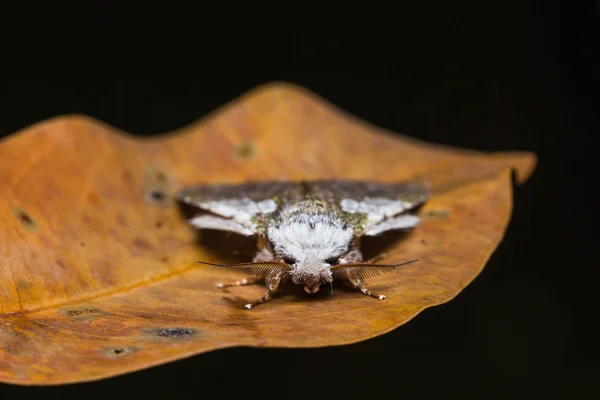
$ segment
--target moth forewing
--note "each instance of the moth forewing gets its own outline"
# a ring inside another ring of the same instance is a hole
[[[364,235],[375,236],[387,231],[412,229],[418,225],[419,219],[415,212],[429,197],[429,189],[425,183],[386,183],[333,180],[306,182],[257,182],[238,185],[200,185],[183,189],[177,196],[181,202],[195,207],[196,212],[189,218],[189,223],[199,229],[218,229],[248,236],[256,236],[259,250],[251,262],[225,266],[247,272],[252,277],[229,283],[220,283],[219,287],[246,285],[264,278],[268,291],[259,299],[245,306],[249,309],[268,300],[282,282],[290,278],[294,284],[303,285],[306,293],[317,293],[322,284],[331,284],[334,279],[347,281],[366,295],[382,300],[386,297],[375,293],[364,287],[364,280],[392,270],[402,264],[388,265],[364,263],[358,239]]]

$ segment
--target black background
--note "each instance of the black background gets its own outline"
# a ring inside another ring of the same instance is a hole
[[[353,114],[385,128],[434,142],[489,151],[528,150],[538,153],[539,165],[530,181],[515,190],[515,211],[505,238],[481,275],[452,302],[425,311],[406,325],[386,335],[354,345],[311,350],[227,349],[100,382],[45,388],[0,385],[2,399],[82,397],[196,398],[249,395],[272,399],[294,396],[305,398],[428,398],[457,395],[467,398],[592,398],[599,395],[600,366],[597,349],[595,295],[598,264],[593,231],[597,199],[593,193],[595,160],[592,135],[598,132],[600,46],[599,7],[595,2],[485,1],[457,0],[412,2],[278,3],[271,5],[197,2],[170,8],[164,2],[137,6],[100,2],[57,9],[55,4],[5,3],[0,17],[2,52],[0,67],[0,136],[4,136],[42,120],[62,114],[84,113],[135,134],[161,133],[182,127],[260,84],[280,79],[304,86]]]

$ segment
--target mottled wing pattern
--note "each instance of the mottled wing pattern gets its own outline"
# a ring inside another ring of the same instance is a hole
[[[279,209],[280,204],[296,201],[303,197],[304,189],[301,183],[283,182],[254,182],[242,184],[214,184],[198,185],[186,187],[177,193],[177,199],[181,202],[195,207],[198,211],[189,220],[190,224],[200,229],[212,229],[229,231],[248,236],[258,233],[258,222],[260,218],[273,213]]]
[[[178,201],[193,206],[199,211],[188,222],[200,229],[214,229],[230,231],[249,236],[259,233],[259,222],[265,216],[279,211],[282,205],[292,203],[306,197],[323,200],[329,203],[337,204],[343,212],[361,217],[362,234],[372,236],[389,230],[410,229],[418,224],[419,218],[410,212],[425,202],[429,194],[429,189],[425,184],[413,182],[395,183],[386,183],[334,180],[322,180],[305,182],[255,182],[243,184],[212,184],[191,186],[183,189],[177,194]]]
[[[385,183],[373,182],[348,181],[338,180],[340,181],[318,181],[306,183],[307,193],[314,197],[338,204],[345,213],[364,215],[362,234],[369,236],[374,236],[390,230],[411,229],[419,223],[419,218],[411,212],[426,202],[429,195],[429,189],[426,184],[419,182]]]

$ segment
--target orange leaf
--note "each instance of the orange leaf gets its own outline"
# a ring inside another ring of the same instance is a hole
[[[0,142],[0,249],[0,381],[27,384],[50,384],[85,381],[117,375],[215,349],[236,346],[279,347],[311,347],[347,344],[380,335],[405,323],[425,308],[451,300],[480,272],[503,235],[511,214],[511,170],[519,183],[526,180],[535,166],[533,153],[484,153],[433,145],[389,133],[355,119],[304,90],[287,84],[272,84],[245,95],[199,123],[157,138],[137,138],[84,116],[68,116],[42,122]],[[338,290],[330,296],[309,297],[302,292],[288,291],[251,311],[243,310],[243,303],[265,292],[259,285],[218,291],[214,283],[244,275],[220,268],[195,264],[196,260],[229,263],[238,244],[235,238],[205,234],[202,242],[186,223],[173,200],[173,194],[183,186],[205,182],[333,178],[398,181],[416,177],[426,178],[433,186],[433,196],[422,210],[424,221],[415,231],[392,243],[383,262],[399,262],[416,258],[421,261],[369,281],[370,288],[388,295],[383,303],[351,291]]]

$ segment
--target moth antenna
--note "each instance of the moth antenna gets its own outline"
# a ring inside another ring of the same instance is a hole
[[[293,268],[285,263],[268,261],[262,262],[251,262],[231,264],[222,264],[197,261],[197,263],[214,266],[223,267],[230,269],[234,269],[246,272],[253,276],[257,276],[264,277],[277,274],[286,274]]]
[[[222,264],[212,263],[200,261],[196,261],[197,263],[207,265],[223,267],[228,267],[231,265],[229,264]]]
[[[374,277],[393,270],[396,267],[416,262],[418,260],[416,259],[397,264],[378,264],[368,263],[346,264],[340,264],[331,268],[331,271],[334,277],[346,279],[364,279]]]
[[[418,259],[414,259],[414,260],[407,261],[399,264],[394,264],[395,268],[396,267],[412,263],[419,261]]]

